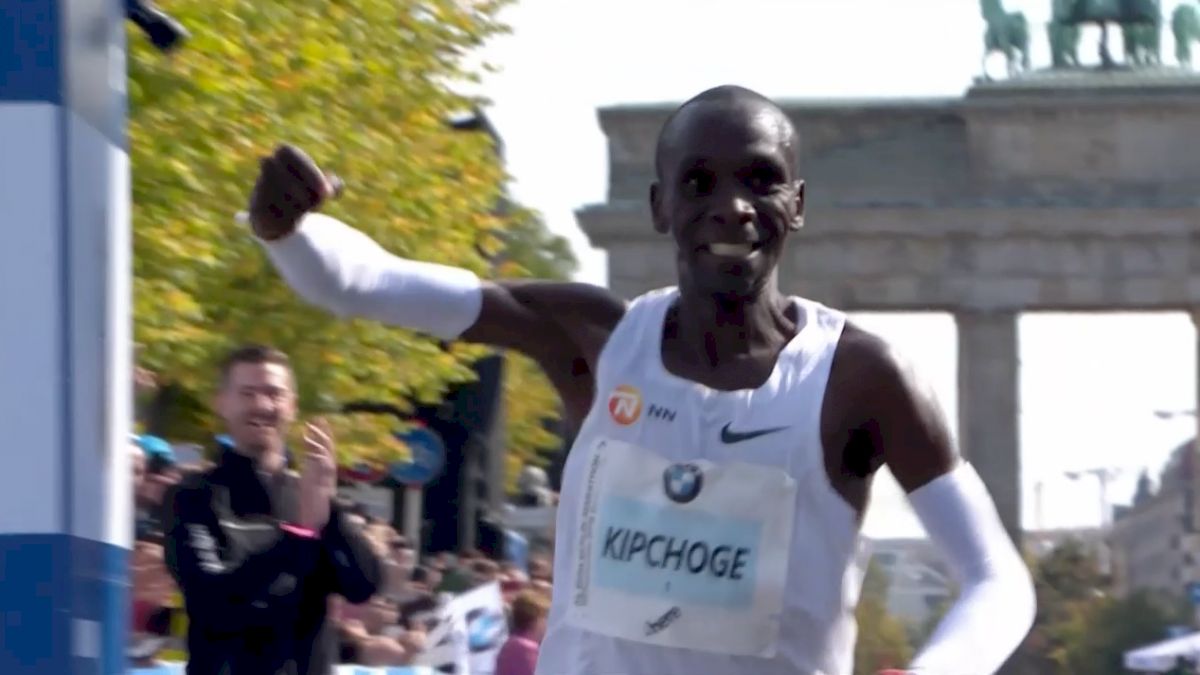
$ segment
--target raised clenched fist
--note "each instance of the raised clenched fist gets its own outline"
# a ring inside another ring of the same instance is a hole
[[[249,220],[255,234],[265,240],[279,239],[294,231],[305,214],[318,208],[327,200],[340,193],[341,185],[336,177],[325,175],[308,155],[294,146],[281,145],[273,154],[260,160],[260,172],[250,197]]]

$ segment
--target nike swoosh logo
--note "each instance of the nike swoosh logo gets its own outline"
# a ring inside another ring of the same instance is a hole
[[[741,432],[730,430],[731,423],[728,423],[722,428],[720,437],[722,442],[726,444],[733,444],[746,441],[787,429],[790,427],[778,427]]]

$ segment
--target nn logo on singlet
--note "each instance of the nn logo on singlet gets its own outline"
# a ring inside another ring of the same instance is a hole
[[[647,417],[669,422],[673,422],[676,416],[676,412],[667,408],[650,403],[647,413]]]
[[[620,425],[627,426],[632,424],[639,419],[642,409],[642,398],[639,390],[635,387],[628,385],[623,385],[616,387],[610,397],[608,403],[608,409],[613,420]]]

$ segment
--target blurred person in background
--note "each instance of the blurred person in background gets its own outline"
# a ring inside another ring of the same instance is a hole
[[[417,594],[414,598],[400,606],[400,621],[408,630],[427,632],[431,626],[431,622],[436,623],[435,616],[441,605],[437,594],[429,592],[423,592]]]
[[[529,586],[531,590],[536,591],[548,597],[550,597],[552,593],[552,581],[541,579],[535,579],[530,582]]]
[[[502,570],[500,577],[500,585],[502,597],[507,609],[510,608],[516,597],[520,594],[530,589],[530,584],[526,575],[518,569],[509,569],[507,570]]]
[[[163,655],[163,650],[179,645],[171,645],[171,630],[177,599],[178,589],[165,564],[163,548],[160,543],[143,540],[135,541],[130,561],[131,597],[131,622],[127,654],[133,663],[149,666]]]
[[[418,562],[418,557],[417,552],[413,545],[403,536],[397,534],[397,538],[392,545],[392,554],[397,563],[410,572],[414,569]]]
[[[529,563],[529,577],[531,581],[544,581],[548,582],[552,580],[552,566],[549,560],[541,556],[534,556]]]
[[[451,551],[444,551],[437,554],[435,560],[430,565],[439,570],[444,575],[457,565],[457,557]]]
[[[458,556],[451,558],[454,562],[445,568],[442,581],[436,590],[440,592],[459,593],[469,590],[476,585],[476,577],[472,567],[475,561],[480,558],[478,552],[470,549],[466,549],[460,552]]]
[[[515,564],[511,562],[503,562],[500,567],[502,579],[508,581],[516,581],[522,583],[528,583],[529,579],[528,575]]]
[[[494,561],[486,559],[477,559],[472,562],[470,567],[472,582],[472,587],[476,587],[499,581],[501,580],[500,565]]]
[[[137,440],[137,436],[133,436],[130,440],[129,448],[130,458],[130,466],[132,482],[132,487],[135,504],[137,496],[140,493],[145,476],[146,463],[145,454]]]
[[[381,598],[376,598],[367,603],[352,617],[343,611],[348,607],[342,598],[333,595],[330,605],[330,614],[337,629],[339,662],[367,666],[402,666],[411,664],[424,646],[424,633],[409,630],[402,623],[399,611],[395,604]]]
[[[187,675],[328,675],[332,670],[337,641],[327,622],[328,597],[335,593],[354,603],[366,602],[381,584],[380,563],[362,531],[352,526],[332,501],[337,488],[334,448],[328,424],[305,424],[303,463],[299,474],[286,467],[286,436],[298,410],[294,375],[286,354],[264,346],[247,346],[230,353],[221,366],[215,407],[227,430],[215,467],[189,477],[173,495],[166,539],[166,562],[183,593],[189,618]]]
[[[398,578],[393,587],[388,590],[388,596],[400,604],[406,602],[422,589],[418,589],[413,582],[413,576],[418,566],[416,550],[401,536],[399,539],[393,542],[391,552],[392,563],[396,566]]]
[[[526,591],[516,596],[511,605],[511,634],[500,650],[497,659],[494,675],[534,675],[536,668],[539,647],[546,630],[546,619],[549,608],[549,597],[536,592]]]
[[[415,594],[432,593],[440,584],[442,579],[442,575],[440,571],[433,567],[423,566],[419,565],[413,569],[410,585]]]
[[[518,493],[511,502],[517,507],[543,507],[550,506],[556,503],[557,497],[551,489],[549,479],[544,469],[534,466],[524,466],[518,478]]]
[[[142,473],[140,481],[135,473],[135,538],[152,538],[161,542],[163,527],[165,497],[172,488],[179,483],[182,474],[171,445],[163,439],[153,435],[143,435],[134,438],[135,445],[141,450],[143,457],[137,466],[141,468]]]
[[[161,525],[166,497],[184,471],[176,465],[170,446],[156,437],[134,435],[130,440],[132,484],[131,499],[134,504],[134,544],[130,562],[131,595],[130,616],[131,621],[127,655],[134,664],[150,665],[161,659],[182,660],[186,616],[182,611],[182,596],[165,563]]]

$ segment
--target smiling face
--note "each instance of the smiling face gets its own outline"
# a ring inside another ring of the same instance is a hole
[[[227,432],[239,450],[256,455],[267,451],[282,452],[288,428],[295,417],[296,403],[292,374],[288,366],[277,363],[237,363],[230,368],[217,399],[217,409],[226,424]]]
[[[659,179],[651,188],[651,203],[656,230],[672,235],[676,245],[680,290],[739,302],[757,297],[774,278],[787,235],[803,224],[804,185],[795,172],[796,135],[790,121],[773,103],[745,90],[733,90],[733,94],[707,99],[702,96],[684,105],[664,127],[658,149],[657,164]]]

